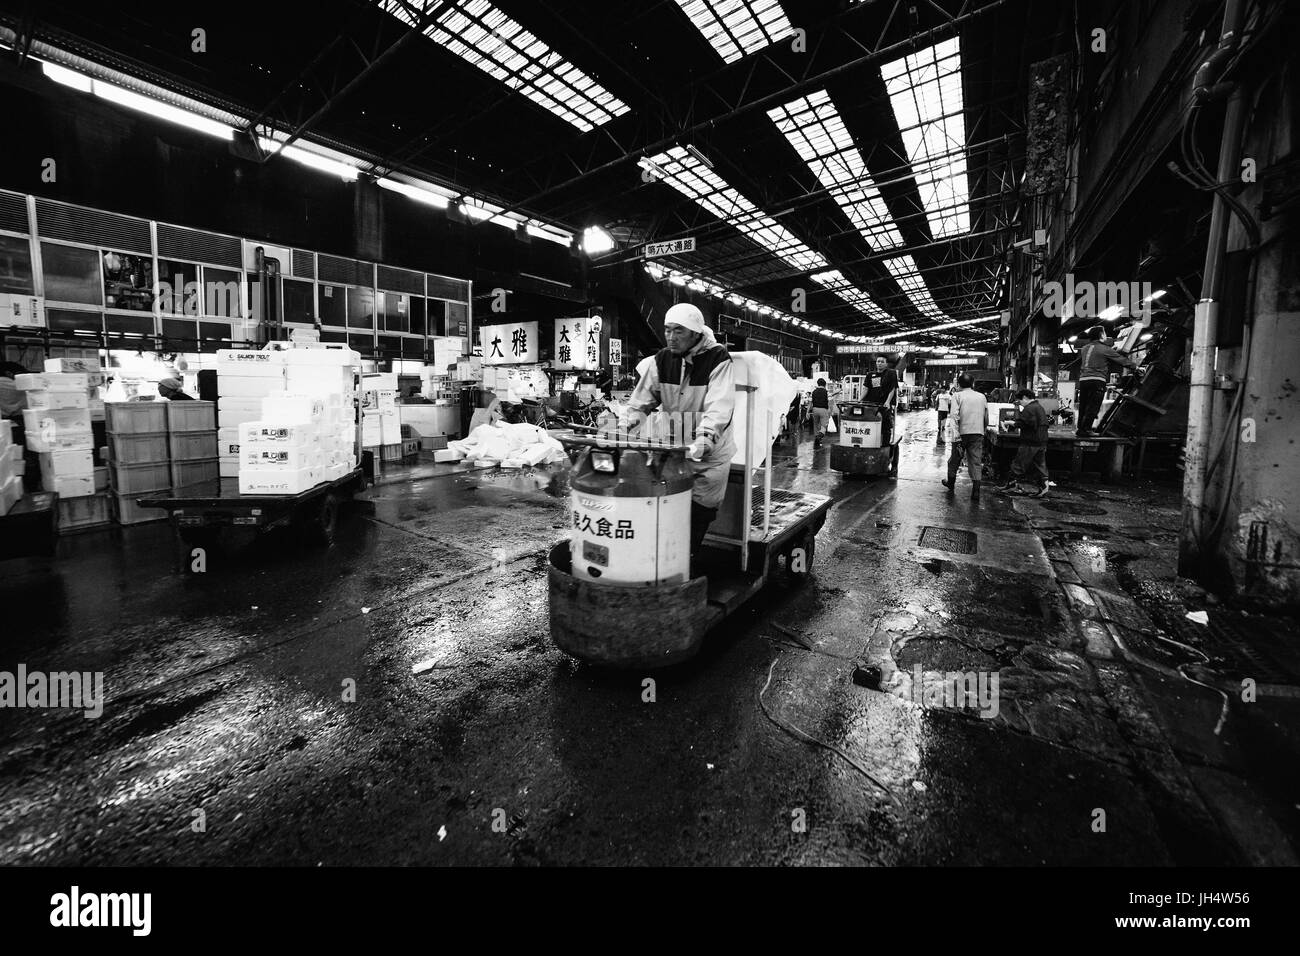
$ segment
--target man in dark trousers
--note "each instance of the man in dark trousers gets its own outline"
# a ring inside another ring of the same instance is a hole
[[[897,404],[898,390],[898,380],[896,371],[892,368],[887,367],[887,358],[882,355],[875,358],[875,371],[867,376],[867,389],[863,402],[882,406],[882,447],[890,445],[894,421],[894,410]]]
[[[954,491],[957,474],[963,459],[967,462],[972,483],[971,499],[979,501],[982,473],[982,456],[987,414],[987,401],[984,395],[973,388],[973,377],[967,373],[963,373],[958,377],[951,415],[954,421],[957,438],[954,443],[947,467],[947,479],[941,482],[950,492]]]
[[[830,418],[830,401],[825,378],[819,378],[811,396],[811,406],[813,419],[814,441],[814,447],[820,447]]]
[[[1110,365],[1114,364],[1136,371],[1138,367],[1135,361],[1106,344],[1102,339],[1102,328],[1094,327],[1084,333],[1085,341],[1080,351],[1080,365],[1077,402],[1078,408],[1077,437],[1087,437],[1093,435],[1092,426],[1101,408],[1110,373]]]
[[[1047,494],[1049,474],[1046,464],[1046,452],[1050,416],[1029,389],[1021,389],[1014,398],[1019,410],[1015,419],[1019,429],[1020,445],[1012,465],[1009,480],[997,490],[1014,494],[1020,491],[1018,481],[1031,473],[1038,489],[1032,493],[1033,497],[1043,497]]]

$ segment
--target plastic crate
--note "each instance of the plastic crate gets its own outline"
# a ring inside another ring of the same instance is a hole
[[[170,432],[185,432],[211,430],[216,430],[216,405],[213,401],[171,401],[166,404],[166,429]]]
[[[120,494],[132,494],[164,490],[172,486],[171,467],[167,461],[162,462],[135,464],[114,464],[109,471],[109,483],[112,490]]]
[[[111,435],[162,433],[167,432],[167,417],[168,403],[158,402],[107,402],[104,407],[107,432]]]
[[[378,446],[381,448],[381,461],[400,461],[403,457],[403,447],[401,443]]]
[[[171,465],[172,487],[179,488],[220,479],[220,460],[215,455],[210,458],[186,461],[172,460]]]
[[[60,533],[84,530],[108,525],[112,522],[109,500],[111,496],[106,493],[98,493],[94,495],[74,498],[60,498],[58,502],[58,526]]]
[[[205,431],[173,432],[168,435],[169,455],[173,461],[191,461],[218,457],[218,438],[216,430],[213,428]]]
[[[109,499],[111,516],[115,522],[121,525],[129,525],[166,520],[169,514],[164,510],[155,508],[141,508],[137,502],[140,497],[156,496],[159,492],[148,492],[141,494],[132,495],[110,494]]]
[[[168,435],[164,432],[156,433],[126,434],[112,434],[108,435],[109,459],[112,464],[129,465],[166,462],[170,459]]]

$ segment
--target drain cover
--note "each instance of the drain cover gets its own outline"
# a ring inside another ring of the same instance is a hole
[[[1107,513],[1105,509],[1094,506],[1060,501],[1041,501],[1040,505],[1044,508],[1055,512],[1076,515],[1101,515]]]
[[[918,544],[925,547],[957,553],[966,554],[977,554],[977,537],[975,533],[967,530],[930,526],[926,526],[922,528]]]

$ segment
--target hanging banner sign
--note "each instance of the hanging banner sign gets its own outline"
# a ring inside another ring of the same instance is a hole
[[[645,259],[666,255],[696,251],[696,240],[692,238],[681,239],[657,243],[649,243],[645,245],[643,253]]]
[[[484,365],[496,365],[534,363],[538,362],[538,321],[487,326],[479,328],[479,338]]]
[[[594,370],[600,367],[600,337],[604,322],[600,316],[556,319],[554,350],[554,368],[564,370]]]
[[[858,344],[842,344],[837,346],[837,354],[863,354],[886,351],[886,347],[884,343],[860,343]]]
[[[610,338],[609,343],[609,365],[614,368],[621,368],[622,360],[622,343],[621,339]]]

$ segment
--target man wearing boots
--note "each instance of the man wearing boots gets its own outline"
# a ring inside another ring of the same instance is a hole
[[[1016,420],[1019,430],[1020,444],[1007,483],[999,487],[1000,492],[1019,493],[1019,481],[1031,473],[1037,486],[1034,497],[1043,497],[1047,494],[1049,474],[1046,464],[1046,451],[1050,419],[1046,411],[1029,389],[1021,389],[1014,398],[1019,408]]]
[[[951,415],[958,438],[954,444],[948,463],[948,477],[943,483],[950,493],[954,491],[957,474],[964,454],[967,462],[972,483],[971,499],[978,500],[980,495],[983,447],[987,414],[987,401],[984,395],[973,388],[973,378],[964,372],[957,380],[958,389],[953,395]]]

